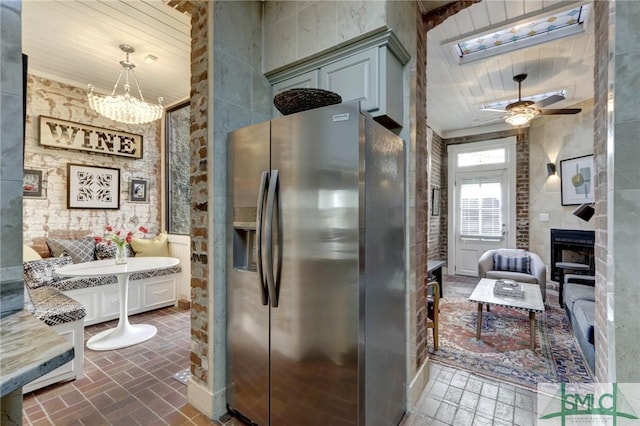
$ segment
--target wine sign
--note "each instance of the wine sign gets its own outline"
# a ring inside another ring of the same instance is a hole
[[[76,123],[40,115],[40,137],[39,141],[40,145],[52,147],[93,152],[111,155],[123,156],[137,159],[141,159],[143,155],[143,136],[129,133]]]

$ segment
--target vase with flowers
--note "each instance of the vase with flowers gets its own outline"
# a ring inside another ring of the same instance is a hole
[[[108,246],[114,245],[116,249],[115,262],[117,264],[127,264],[127,254],[126,245],[130,244],[134,234],[132,231],[125,232],[121,230],[115,230],[113,226],[107,225],[105,228],[108,234],[103,237],[95,237],[96,243],[100,243],[104,241]],[[137,230],[144,234],[148,233],[148,229],[143,226],[139,226]]]

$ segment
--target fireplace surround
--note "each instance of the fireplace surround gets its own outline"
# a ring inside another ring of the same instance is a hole
[[[564,262],[579,263],[589,265],[589,270],[588,275],[595,275],[595,259],[594,255],[595,233],[594,231],[564,229],[551,229],[551,280],[559,282],[561,273],[559,268],[555,267],[557,262]]]

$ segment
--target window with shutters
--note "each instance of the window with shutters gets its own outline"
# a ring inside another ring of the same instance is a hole
[[[503,191],[501,183],[498,177],[489,177],[485,178],[480,177],[469,179],[463,179],[460,185],[460,215],[461,237],[469,239],[498,240],[502,238],[502,228],[503,220],[502,215]]]

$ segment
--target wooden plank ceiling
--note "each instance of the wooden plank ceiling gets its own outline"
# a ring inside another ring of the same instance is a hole
[[[28,68],[31,73],[84,88],[91,82],[99,93],[111,93],[121,67],[119,63],[125,56],[118,46],[122,44],[129,44],[137,50],[129,58],[136,65],[135,73],[146,101],[153,102],[160,96],[164,98],[164,105],[170,105],[188,98],[190,89],[190,17],[159,0],[130,1],[93,0],[89,1],[24,1],[22,20],[23,52],[29,56]],[[151,64],[145,63],[144,58],[149,54],[158,57],[157,61]],[[122,93],[122,82],[117,92]]]
[[[514,20],[526,14],[542,13],[544,8],[552,8],[572,4],[585,4],[578,2],[563,2],[556,0],[484,0],[458,13],[428,33],[427,62],[428,123],[440,135],[446,136],[447,132],[474,127],[476,133],[481,133],[478,124],[496,118],[503,117],[502,113],[479,110],[481,104],[518,97],[517,83],[512,80],[514,75],[527,72],[528,76],[521,86],[523,96],[565,89],[567,93],[565,100],[551,105],[550,108],[565,108],[593,97],[594,34],[593,15],[590,14],[585,35],[574,36],[481,60],[460,65],[451,45],[442,45],[443,41],[491,27],[498,29],[505,21]],[[499,120],[492,123],[503,123]]]
[[[100,93],[111,93],[124,56],[117,45],[124,43],[132,45],[137,50],[130,58],[136,65],[136,73],[146,100],[152,102],[159,96],[164,97],[167,106],[188,98],[190,79],[190,18],[167,2],[156,0],[104,0],[76,1],[23,1],[23,51],[29,55],[29,72],[84,88],[91,82]],[[462,11],[428,33],[428,123],[444,137],[448,131],[467,128],[503,115],[496,112],[479,111],[479,104],[517,97],[517,86],[512,79],[513,75],[525,72],[529,75],[523,86],[523,96],[561,89],[567,90],[567,99],[556,104],[552,108],[563,108],[593,97],[593,60],[594,56],[593,17],[589,18],[587,34],[565,39],[459,66],[450,45],[442,45],[442,41],[489,27],[498,27],[506,21],[566,2],[555,0],[485,0]],[[421,9],[426,11],[443,5],[446,1],[419,0]],[[155,63],[147,64],[143,60],[149,54],[159,57]]]

